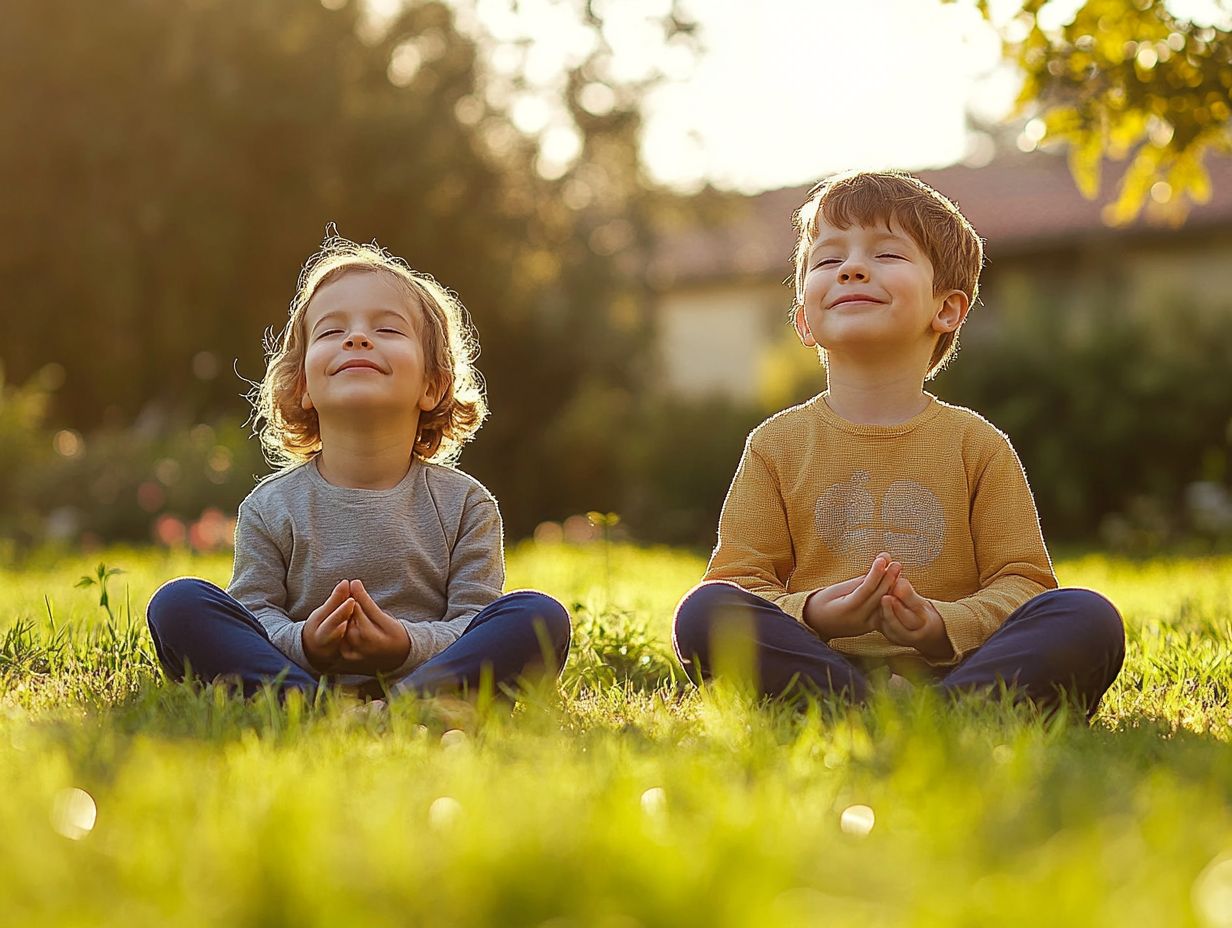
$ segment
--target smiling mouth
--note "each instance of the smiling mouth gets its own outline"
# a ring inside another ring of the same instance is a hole
[[[358,371],[365,371],[377,373],[382,373],[375,365],[364,363],[345,365],[334,372],[340,374],[345,372]]]
[[[846,299],[831,305],[831,309],[840,308],[844,306],[857,305],[881,305],[882,301],[876,300],[869,298],[858,298],[856,299]]]

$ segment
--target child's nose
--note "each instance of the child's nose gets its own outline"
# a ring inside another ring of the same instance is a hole
[[[344,343],[347,348],[371,348],[371,342],[365,333],[351,333]]]
[[[867,280],[867,271],[861,266],[848,264],[841,268],[838,275],[840,281],[845,282],[855,280]]]

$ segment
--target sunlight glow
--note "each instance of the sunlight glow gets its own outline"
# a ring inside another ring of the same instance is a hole
[[[97,817],[97,806],[92,796],[84,790],[77,788],[67,788],[59,791],[54,798],[51,816],[52,826],[58,833],[72,840],[81,840],[93,830]]]
[[[430,827],[438,830],[450,827],[456,822],[462,811],[461,803],[452,797],[444,796],[436,799],[430,804],[427,817]]]
[[[645,97],[642,151],[652,180],[689,193],[708,183],[746,193],[807,182],[841,169],[898,167],[910,170],[964,162],[978,166],[990,160],[988,136],[970,130],[969,122],[996,123],[1011,115],[1022,77],[1002,60],[999,30],[1010,40],[1025,38],[1032,21],[1018,0],[989,0],[991,26],[970,3],[945,3],[940,0],[870,0],[858,5],[835,0],[766,0],[751,17],[747,5],[728,0],[692,0],[685,11],[697,21],[702,49],[697,60],[682,40],[664,41],[655,18],[664,15],[664,0],[629,0],[603,6],[605,51],[592,60],[592,82],[582,94],[582,107],[593,114],[608,113],[617,102],[607,82],[656,79],[662,82]],[[489,38],[484,60],[494,79],[486,83],[488,103],[500,109],[512,104],[511,115],[521,132],[540,141],[539,171],[547,178],[561,178],[581,155],[560,99],[567,71],[601,49],[572,6],[548,0],[479,0],[454,6],[458,29]],[[1172,13],[1201,25],[1227,26],[1232,18],[1218,0],[1170,0]],[[423,46],[399,49],[390,65],[389,80],[405,87],[432,59]],[[361,0],[365,32],[375,35],[396,16],[404,0]],[[1053,31],[1068,23],[1084,0],[1050,0],[1039,11],[1040,26]],[[1138,50],[1137,65],[1145,71],[1185,45],[1183,35]],[[474,99],[458,111],[467,126],[479,123],[483,102]],[[1041,140],[1037,128],[1016,140],[1021,151],[1034,151]],[[486,138],[496,153],[508,150],[512,140],[489,131]],[[327,8],[340,8],[346,0],[320,0]]]
[[[554,126],[546,131],[542,137],[539,156],[536,163],[539,174],[548,179],[560,178],[581,153],[581,139],[576,130],[569,126]]]
[[[969,108],[983,118],[1001,119],[1011,108],[1020,80],[1002,65],[998,37],[971,5],[914,0],[873,0],[859,5],[832,0],[768,0],[752,18],[743,4],[725,2],[695,6],[706,51],[689,79],[665,86],[650,95],[644,149],[654,179],[691,190],[707,179],[745,192],[812,181],[822,174],[848,168],[918,168],[951,163],[967,156],[969,145],[966,117]]]
[[[1195,880],[1192,895],[1195,911],[1205,928],[1232,928],[1232,854],[1224,854],[1212,861]]]
[[[414,42],[404,42],[395,49],[391,56],[387,75],[389,82],[398,87],[406,87],[413,81],[421,66],[423,56]]]
[[[58,454],[67,458],[72,458],[81,454],[84,449],[84,440],[80,433],[71,429],[65,429],[56,433],[53,439],[53,446]]]
[[[643,813],[650,817],[659,817],[666,813],[666,793],[662,787],[652,787],[642,793],[640,802]]]
[[[844,833],[859,837],[867,836],[873,828],[875,823],[875,814],[873,809],[866,805],[858,804],[847,807],[841,814],[840,823],[841,829]]]

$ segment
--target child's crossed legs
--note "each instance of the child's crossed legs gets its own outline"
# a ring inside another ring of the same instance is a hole
[[[194,677],[207,681],[219,678],[238,680],[246,696],[254,694],[264,684],[281,678],[281,688],[315,691],[320,676],[294,664],[271,643],[264,629],[252,613],[216,585],[196,578],[179,578],[160,587],[148,606],[147,620],[160,662],[171,679],[183,680],[187,664]],[[546,594],[525,590],[506,594],[479,612],[456,642],[391,685],[392,691],[427,694],[476,690],[486,675],[495,686],[514,682],[525,673],[547,664],[558,675],[567,657],[571,635],[570,619],[564,607]],[[375,680],[367,695],[381,694]]]
[[[1064,691],[1093,715],[1104,693],[1116,677],[1124,659],[1124,628],[1116,608],[1099,594],[1083,589],[1058,589],[1038,595],[1012,613],[984,645],[951,668],[941,668],[934,686],[947,693],[995,688],[1003,684],[1044,709],[1057,705]],[[860,703],[868,696],[868,682],[855,662],[837,652],[772,603],[731,583],[710,581],[693,588],[678,605],[673,632],[674,646],[684,668],[695,683],[712,676],[716,642],[731,641],[738,651],[742,642],[752,659],[757,687],[763,695],[780,696],[794,687],[821,695],[835,693]]]

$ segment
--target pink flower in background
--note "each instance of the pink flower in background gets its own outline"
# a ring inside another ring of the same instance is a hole
[[[199,552],[207,552],[230,546],[233,542],[234,524],[218,508],[210,507],[203,511],[200,517],[189,527],[188,534],[190,545]]]
[[[152,528],[152,534],[156,542],[167,547],[178,547],[184,545],[187,538],[187,529],[183,521],[170,514],[161,514],[154,522]]]
[[[215,507],[209,507],[195,520],[187,522],[168,512],[156,517],[151,530],[153,538],[158,544],[168,547],[190,546],[197,553],[206,553],[221,550],[228,550],[233,547],[236,520]]]

